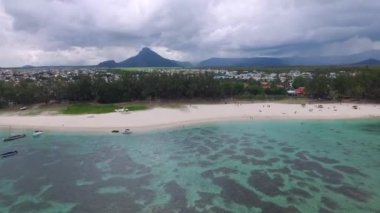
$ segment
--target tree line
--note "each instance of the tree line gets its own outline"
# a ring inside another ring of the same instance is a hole
[[[23,80],[17,83],[0,81],[0,106],[6,106],[10,103],[21,104],[47,103],[51,101],[61,102],[66,101],[78,102],[95,101],[101,103],[111,103],[141,100],[148,100],[165,99],[169,100],[188,99],[196,99],[219,100],[229,98],[261,99],[265,98],[282,97],[286,96],[286,86],[288,82],[281,84],[278,78],[271,82],[271,87],[264,89],[259,81],[251,80],[225,79],[215,79],[214,74],[210,73],[184,74],[186,73],[130,72],[125,72],[120,74],[120,78],[111,80],[103,76],[98,76],[80,75],[73,79],[69,80],[62,78],[47,79],[39,81]],[[293,85],[295,88],[303,86],[306,87],[306,97],[319,98],[339,99],[349,97],[360,99],[380,100],[380,72],[373,70],[365,70],[355,73],[340,73],[334,78],[329,77],[326,73],[316,73],[312,79],[306,79],[299,77],[294,80]]]
[[[142,100],[148,100],[165,99],[169,100],[188,99],[205,99],[214,100],[234,97],[264,95],[286,95],[285,89],[268,89],[264,90],[259,82],[252,80],[243,81],[234,79],[215,79],[213,73],[186,74],[182,73],[134,72],[125,72],[116,80],[110,80],[102,76],[79,75],[74,79],[70,80],[59,78],[37,81],[23,80],[15,84],[14,82],[0,82],[0,101],[4,104],[12,102],[18,104],[48,103],[53,100],[58,102],[67,101],[79,102],[90,101],[95,101],[101,103],[111,103]]]
[[[324,73],[318,73],[311,79],[306,79],[299,77],[294,80],[293,85],[296,88],[302,86],[306,87],[306,94],[311,98],[317,98],[328,99],[341,100],[347,98],[358,100],[367,100],[380,101],[380,70],[366,68],[357,72],[339,72],[336,76],[332,77],[328,74]]]

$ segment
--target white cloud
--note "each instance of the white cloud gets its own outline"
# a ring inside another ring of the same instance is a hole
[[[338,0],[240,0],[206,0],[104,0],[100,1],[86,0],[0,0],[0,66],[12,66],[28,64],[90,64],[109,59],[122,60],[134,54],[142,47],[148,46],[169,58],[180,60],[198,60],[213,56],[251,56],[274,53],[285,55],[316,55],[321,54],[328,55],[352,53],[377,49],[380,32],[380,1],[365,0],[360,2],[353,0],[342,1]]]
[[[339,42],[335,42],[330,44],[325,45],[322,50],[322,54],[327,56],[336,55],[351,55],[361,53],[363,52],[375,50],[375,51],[380,50],[380,40],[376,41],[370,39],[365,37],[354,37],[347,40]]]

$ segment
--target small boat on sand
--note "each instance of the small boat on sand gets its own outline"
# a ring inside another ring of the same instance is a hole
[[[121,133],[124,134],[132,134],[132,131],[130,129],[126,129]]]
[[[25,134],[16,134],[18,135],[13,135],[3,139],[4,142],[7,142],[23,138],[27,137],[26,136]]]
[[[4,153],[1,154],[1,158],[5,158],[13,156],[19,153],[18,152],[16,149],[15,151],[11,151]]]
[[[33,132],[33,137],[37,137],[43,134],[44,132],[40,130],[37,130]]]

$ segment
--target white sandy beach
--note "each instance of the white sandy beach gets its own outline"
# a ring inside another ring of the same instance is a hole
[[[109,132],[115,129],[121,130],[128,128],[138,132],[161,128],[178,127],[194,124],[223,121],[244,120],[249,120],[276,119],[345,119],[368,118],[376,118],[380,119],[380,105],[370,104],[354,104],[350,103],[322,104],[324,108],[318,108],[318,104],[308,104],[304,107],[299,104],[259,103],[252,103],[250,104],[210,104],[188,105],[182,108],[155,108],[144,111],[124,113],[114,113],[91,115],[48,115],[26,116],[7,114],[0,115],[0,127],[5,128],[28,129],[32,130],[39,129],[47,131],[88,131]],[[353,105],[358,106],[358,109],[353,109]]]

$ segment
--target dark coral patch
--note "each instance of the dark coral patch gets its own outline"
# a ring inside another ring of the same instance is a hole
[[[263,213],[298,213],[299,211],[296,207],[292,206],[286,207],[282,207],[277,205],[273,203],[268,202],[264,202],[264,203],[261,207]]]
[[[319,213],[335,213],[325,208],[320,208],[318,212]]]
[[[189,167],[195,165],[195,163],[193,162],[179,162],[177,165],[180,167]]]
[[[358,175],[363,177],[367,177],[366,175],[362,173],[357,169],[353,167],[340,165],[336,165],[338,166],[334,166],[333,168],[345,173],[348,174]]]
[[[213,164],[208,161],[206,161],[202,160],[204,161],[199,161],[199,163],[198,163],[200,167],[204,167],[202,168],[207,167],[208,167],[212,165]]]
[[[201,175],[202,177],[207,178],[213,178],[214,177],[213,172],[212,170],[208,170],[201,173]]]
[[[246,136],[251,137],[257,136],[255,134],[251,133],[245,133],[242,135]]]
[[[239,144],[240,140],[239,142],[239,139],[235,138],[231,138],[227,137],[228,138],[223,138],[223,142],[227,144]]]
[[[362,130],[367,132],[379,134],[380,132],[380,123],[375,123],[377,124],[372,124],[364,125],[362,129]]]
[[[247,157],[243,155],[234,155],[230,156],[230,159],[239,161],[243,164],[247,164],[251,162],[251,160]]]
[[[213,142],[209,141],[209,142],[203,144],[212,150],[216,150],[221,146],[217,143]]]
[[[172,160],[180,160],[183,158],[180,156],[172,155],[174,156],[170,156],[169,159]]]
[[[289,180],[294,180],[303,181],[307,180],[303,177],[300,177],[296,175],[292,174],[289,174],[288,178],[289,176]]]
[[[282,180],[281,176],[277,175],[273,178],[272,178],[265,172],[259,171],[255,171],[251,173],[251,175],[248,180],[249,184],[257,190],[267,195],[272,196],[276,196],[282,194],[280,188],[283,187],[284,183],[283,178]]]
[[[286,198],[287,202],[293,204],[297,202],[297,199],[295,197],[291,196],[290,196]]]
[[[245,148],[241,150],[247,155],[251,155],[257,157],[263,157],[265,156],[265,152],[259,149],[251,148]]]
[[[310,176],[314,177],[318,177],[322,179],[325,182],[333,184],[337,184],[341,183],[344,177],[343,175],[336,171],[327,169],[323,167],[319,163],[312,161],[307,161],[301,160],[295,159],[297,160],[288,161],[292,163],[292,168],[296,170],[303,171],[307,171],[304,173]]]
[[[339,208],[339,206],[335,201],[330,198],[326,197],[322,197],[321,199],[321,203],[326,207],[330,209],[334,210]]]
[[[219,154],[226,155],[231,155],[235,154],[235,151],[231,149],[223,149],[223,150],[219,152]]]
[[[233,180],[229,179],[225,177],[214,178],[213,181],[214,183],[222,188],[221,196],[227,201],[232,201],[238,204],[240,204],[250,208],[254,207],[262,209],[262,212],[269,213],[296,213],[300,211],[293,206],[283,207],[278,205],[274,203],[262,201],[259,196],[252,191],[237,183]]]
[[[195,202],[195,206],[198,208],[204,208],[208,205],[210,205],[214,202],[212,201],[219,195],[207,192],[198,192],[198,194],[200,197],[201,198],[196,201]]]
[[[198,154],[202,155],[206,155],[209,154],[209,149],[207,147],[203,146],[198,146],[196,150],[197,150]]]
[[[248,147],[252,146],[252,143],[245,141],[247,142],[243,142],[239,144],[244,147]]]
[[[290,169],[287,167],[282,167],[284,168],[272,169],[268,169],[269,172],[278,173],[285,174],[287,175],[291,173]]]
[[[258,207],[262,205],[262,201],[261,201],[259,196],[252,191],[239,184],[233,180],[230,179],[225,177],[220,177],[212,179],[214,183],[222,188],[221,196],[227,201],[232,201],[250,208],[251,207]]]
[[[311,158],[320,162],[328,164],[332,164],[339,163],[339,161],[337,161],[337,160],[325,157],[321,157],[313,155],[309,155],[310,158],[311,156]]]
[[[211,209],[210,207],[210,212],[213,213],[233,213],[233,212],[226,210],[222,208],[216,207],[212,207]]]
[[[309,186],[307,183],[299,181],[298,183],[297,181],[297,185],[302,188],[305,188]]]
[[[288,159],[289,159],[289,155],[281,154],[278,155],[278,156],[285,160]]]
[[[234,150],[238,149],[237,148],[237,146],[236,145],[233,145],[229,146],[229,149]]]
[[[355,200],[361,202],[366,202],[372,197],[370,193],[358,188],[346,185],[345,185],[337,187],[327,186],[325,186],[329,189],[336,192],[341,194],[347,197]]]
[[[186,193],[185,189],[180,186],[175,180],[169,182],[164,185],[165,190],[171,197],[168,203],[165,204],[161,206],[156,207],[153,211],[154,212],[197,212],[195,208],[189,207],[187,207],[187,204]]]
[[[242,136],[240,139],[240,140],[245,141],[250,141],[251,139],[251,138],[246,136]]]
[[[292,147],[285,147],[281,148],[281,151],[287,153],[291,153],[297,150],[296,148]]]
[[[33,211],[36,212],[43,211],[43,210],[48,208],[52,206],[51,205],[47,203],[37,203],[30,201],[25,201],[27,202],[22,202],[14,206],[12,206],[11,211],[12,212],[29,212]]]
[[[220,154],[214,154],[212,155],[207,156],[207,159],[212,160],[214,161],[219,159],[219,158],[223,156]]]
[[[263,165],[270,166],[274,163],[278,162],[281,160],[278,158],[273,158],[266,160],[260,160],[253,158],[251,158],[249,159],[252,164],[255,165]]]
[[[225,167],[221,167],[221,168],[209,170],[205,171],[201,173],[201,176],[207,178],[212,178],[216,177],[216,176],[221,174],[224,175],[234,174],[238,174],[238,171],[236,170]]]
[[[308,152],[304,151],[300,152],[299,152],[295,154],[297,157],[303,160],[308,160],[307,155]]]
[[[286,193],[290,195],[297,196],[303,198],[311,198],[312,196],[306,191],[298,188],[294,188],[292,189],[291,189],[285,192]]]
[[[308,186],[309,190],[315,192],[320,192],[320,189],[314,186]]]

